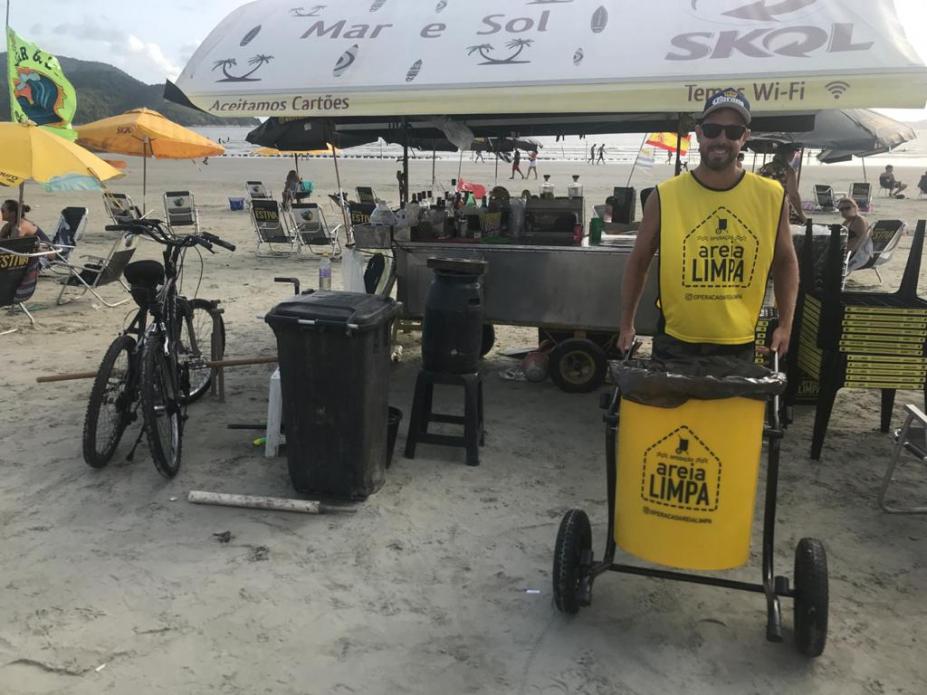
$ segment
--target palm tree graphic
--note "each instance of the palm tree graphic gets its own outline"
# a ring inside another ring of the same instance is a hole
[[[263,65],[273,60],[273,56],[260,54],[249,59],[248,64],[253,67],[246,73],[242,75],[233,75],[229,73],[229,68],[236,66],[238,62],[233,58],[229,58],[216,61],[213,66],[212,70],[222,69],[224,78],[216,81],[224,82],[260,81],[260,78],[256,78],[250,77]]]
[[[516,60],[525,49],[533,45],[534,41],[531,39],[513,39],[506,44],[507,49],[516,51],[511,55],[502,59],[498,59],[489,55],[490,52],[494,51],[494,47],[490,44],[473,45],[468,48],[468,56],[478,52],[484,60],[480,65],[522,64],[531,62],[529,60]]]

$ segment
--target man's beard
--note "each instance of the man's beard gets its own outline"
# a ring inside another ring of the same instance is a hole
[[[721,171],[730,167],[736,160],[738,153],[737,149],[731,146],[727,146],[723,157],[718,157],[719,153],[713,153],[714,147],[700,150],[701,161],[710,169],[716,171]]]

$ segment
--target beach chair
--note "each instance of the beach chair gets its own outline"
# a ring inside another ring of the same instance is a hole
[[[927,506],[897,507],[886,502],[887,491],[893,480],[895,471],[901,461],[902,454],[906,452],[923,464],[927,464],[927,415],[913,405],[909,404],[904,407],[907,414],[903,427],[895,432],[895,446],[894,451],[883,478],[878,497],[878,504],[884,512],[898,514],[922,514],[927,513]]]
[[[251,199],[251,217],[258,240],[256,252],[257,257],[281,257],[293,255],[299,252],[299,240],[288,223],[288,215],[281,214],[280,205],[275,199]],[[267,247],[268,251],[262,251],[262,247]],[[286,247],[282,251],[279,247]]]
[[[0,240],[0,307],[10,307],[11,313],[18,306],[30,320],[32,327],[36,324],[35,320],[24,303],[32,297],[36,287],[40,260],[56,253],[55,251],[38,251],[40,240],[37,236]],[[18,329],[0,330],[0,336],[15,332]]]
[[[43,257],[41,261],[42,268],[46,268],[59,261],[66,262],[83,235],[86,227],[89,214],[88,208],[82,207],[67,207],[62,209],[54,236],[51,242],[56,252],[53,256]]]
[[[262,181],[246,181],[245,186],[249,200],[262,200],[271,199],[271,196]]]
[[[330,255],[333,259],[341,256],[341,246],[337,236],[343,225],[338,225],[333,230],[329,227],[323,211],[316,203],[300,203],[294,202],[290,207],[289,213],[292,223],[292,228],[296,234],[299,246],[308,248],[315,255]],[[329,250],[328,254],[316,250],[320,246]]]
[[[817,184],[814,187],[814,195],[815,211],[833,212],[836,207],[836,197],[832,186]]]
[[[61,279],[61,288],[56,302],[60,305],[79,298],[89,292],[107,307],[113,308],[126,303],[128,298],[111,304],[97,292],[103,286],[113,283],[119,283],[128,293],[130,289],[122,279],[123,271],[134,255],[139,236],[129,233],[117,239],[106,257],[92,256],[81,256],[88,261],[82,264],[63,263],[59,265],[69,273]],[[65,294],[72,288],[76,288],[81,293],[70,298]]]
[[[848,195],[848,197],[855,201],[860,210],[866,212],[870,211],[872,198],[871,189],[871,184],[867,182],[852,183]]]
[[[372,187],[358,186],[356,189],[358,197],[358,201],[362,204],[376,204],[377,199]]]
[[[104,206],[108,216],[112,219],[115,224],[122,224],[131,221],[137,220],[142,218],[142,213],[127,194],[108,191],[104,191],[103,196]]]
[[[879,220],[871,227],[871,237],[873,248],[872,256],[868,262],[852,272],[858,272],[869,269],[874,270],[881,286],[883,280],[878,267],[889,262],[902,237],[905,235],[907,227],[901,220]]]
[[[174,191],[164,193],[163,200],[166,224],[174,234],[186,233],[195,234],[199,233],[198,219],[194,196],[188,191]]]
[[[884,173],[879,175],[879,190],[878,195],[883,198],[883,192],[885,197],[892,197],[892,193],[893,189],[891,181],[888,175]]]

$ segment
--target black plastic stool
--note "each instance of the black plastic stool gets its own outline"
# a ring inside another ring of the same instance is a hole
[[[405,458],[414,458],[417,443],[421,443],[463,447],[466,451],[466,463],[470,466],[479,466],[479,447],[484,444],[483,409],[483,391],[480,373],[461,374],[439,373],[422,370],[418,373],[405,450]],[[432,413],[434,384],[445,385],[462,386],[464,390],[464,416]],[[457,424],[465,426],[463,436],[440,435],[428,433],[428,425],[432,422]]]

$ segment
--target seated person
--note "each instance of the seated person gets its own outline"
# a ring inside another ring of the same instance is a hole
[[[283,207],[288,208],[297,198],[297,194],[302,191],[302,182],[299,176],[295,170],[289,170],[283,187],[282,198]]]
[[[37,235],[45,242],[49,239],[39,227],[25,217],[26,213],[30,212],[31,207],[23,203],[22,210],[22,215],[19,214],[19,201],[10,199],[5,201],[0,208],[4,224],[0,230],[0,239],[26,237]]]
[[[906,189],[907,185],[897,180],[894,175],[892,165],[887,165],[884,172],[880,175],[879,179],[881,187],[889,191],[889,196],[894,198],[905,197],[899,194]]]
[[[848,241],[847,250],[849,254],[848,273],[864,266],[873,256],[873,246],[869,224],[860,214],[857,203],[852,198],[844,198],[839,201],[836,206],[842,217],[848,232]]]
[[[918,183],[918,188],[923,194],[927,195],[927,171],[920,179]]]

